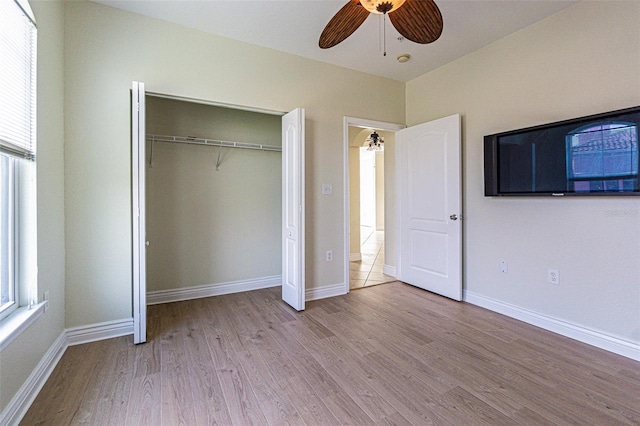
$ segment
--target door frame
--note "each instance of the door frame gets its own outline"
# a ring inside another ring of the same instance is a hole
[[[350,246],[350,200],[349,159],[349,127],[356,127],[364,129],[374,129],[394,133],[405,128],[405,125],[387,122],[358,118],[345,116],[343,120],[343,167],[344,201],[344,238],[343,242],[344,258],[343,280],[344,284],[344,294],[349,293],[349,268]]]

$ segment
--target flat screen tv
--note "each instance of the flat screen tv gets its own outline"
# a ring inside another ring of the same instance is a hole
[[[640,196],[638,143],[640,127],[640,106],[625,109],[485,136],[484,147],[485,196],[538,196],[611,195]]]

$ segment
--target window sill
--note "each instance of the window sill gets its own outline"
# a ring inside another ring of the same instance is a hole
[[[31,307],[31,310],[27,307],[22,307],[17,309],[6,318],[1,321],[0,328],[0,352],[2,352],[11,342],[31,325],[44,311],[49,302],[45,301]]]

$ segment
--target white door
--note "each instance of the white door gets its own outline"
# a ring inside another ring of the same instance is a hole
[[[461,244],[462,234],[461,170],[460,115],[451,116],[408,128],[396,133],[396,157],[398,244],[397,276],[399,280],[455,300],[462,300]]]
[[[282,157],[283,189],[282,193],[283,205],[282,282],[282,299],[298,311],[305,309],[305,223],[304,219],[305,185],[304,178],[305,170],[304,155],[305,113],[304,109],[297,109],[283,116],[282,123]]]
[[[145,138],[146,134],[145,123],[145,92],[144,83],[133,81],[131,95],[132,163],[132,234],[133,306],[134,343],[137,344],[146,342],[146,236],[145,213]]]

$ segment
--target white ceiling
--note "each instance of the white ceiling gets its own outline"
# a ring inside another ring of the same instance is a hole
[[[318,39],[325,25],[348,0],[295,0],[291,1],[275,0],[250,1],[246,0],[92,0],[99,3],[186,26],[222,36],[369,73],[405,82],[465,55],[505,36],[545,18],[577,2],[577,0],[436,0],[443,16],[444,29],[440,38],[432,44],[420,45],[407,40],[399,40],[400,35],[387,19],[386,26],[386,43],[387,57],[383,56],[381,15],[371,15],[357,31],[337,46],[325,50],[318,48]],[[397,63],[396,56],[408,52],[412,58],[406,63]]]

